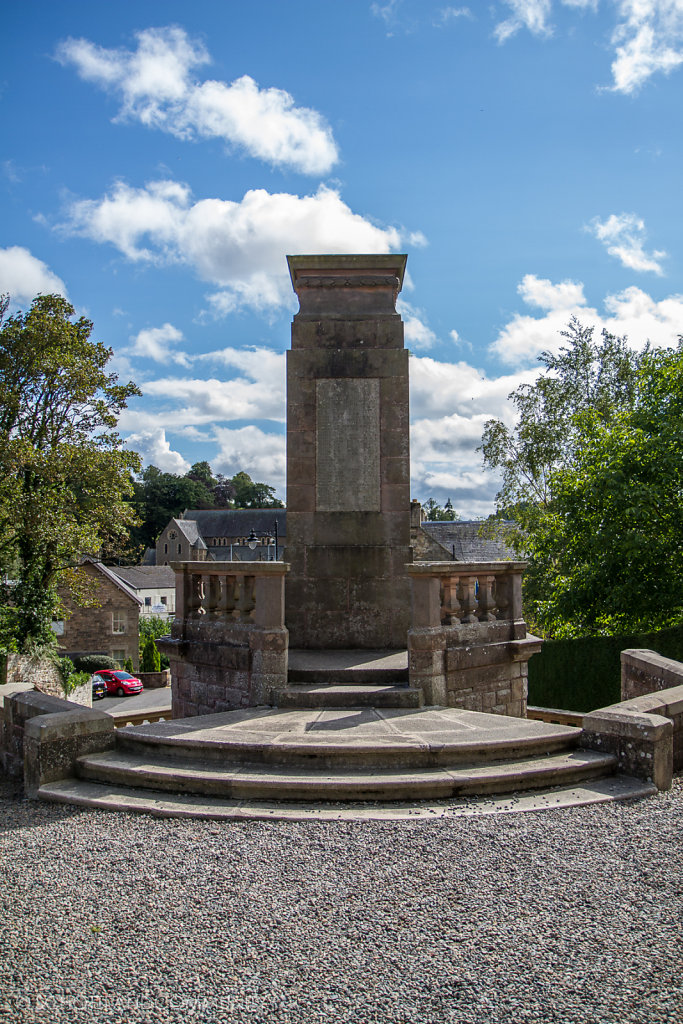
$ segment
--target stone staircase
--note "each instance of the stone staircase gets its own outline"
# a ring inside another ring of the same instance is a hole
[[[115,748],[78,758],[76,778],[43,786],[38,794],[46,799],[97,807],[139,810],[169,816],[231,817],[400,816],[424,812],[424,801],[451,801],[438,807],[438,813],[490,813],[492,809],[519,807],[519,800],[528,800],[523,809],[627,797],[652,792],[652,787],[613,775],[617,761],[613,756],[579,748],[580,728],[424,705],[421,692],[409,686],[405,652],[333,652],[294,652],[288,684],[277,696],[277,705],[117,729]]]

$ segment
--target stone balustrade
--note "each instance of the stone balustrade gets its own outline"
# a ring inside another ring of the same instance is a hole
[[[499,561],[474,563],[438,562],[413,563],[406,566],[412,589],[411,627],[408,634],[409,668],[411,685],[423,687],[427,702],[477,711],[525,717],[526,709],[528,659],[541,648],[541,640],[528,636],[522,610],[522,578],[526,562]]]
[[[221,562],[189,561],[170,563],[176,574],[176,611],[174,630],[181,630],[190,623],[218,623],[226,630],[234,624],[246,624],[266,628],[284,628],[284,582],[289,566],[282,562]]]
[[[211,713],[269,703],[273,689],[286,686],[288,657],[288,632],[284,624],[284,581],[290,565],[282,562],[189,561],[170,563],[176,574],[176,614],[170,637],[157,642],[160,651],[168,655],[171,665],[172,704],[174,718]]]
[[[526,634],[526,626],[523,619],[521,581],[527,563],[502,561],[474,563],[440,562],[414,563],[406,567],[412,586],[412,628],[428,628],[458,626],[483,626],[489,632],[502,633],[500,629],[491,630],[489,623],[509,623],[508,639],[523,638]]]

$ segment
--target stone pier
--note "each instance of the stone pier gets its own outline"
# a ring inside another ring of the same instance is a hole
[[[291,567],[286,583],[286,620],[292,648],[405,648],[409,617],[409,585],[404,565],[412,561],[410,538],[408,352],[404,349],[403,324],[395,303],[402,286],[406,255],[327,255],[288,257],[291,279],[301,307],[292,324],[292,344],[287,363],[287,560]]]

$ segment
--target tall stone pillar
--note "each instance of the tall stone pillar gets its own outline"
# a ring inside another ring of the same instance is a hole
[[[287,364],[287,560],[292,566],[286,582],[286,622],[290,635],[290,647],[394,649],[406,647],[410,597],[404,565],[413,560],[410,545],[410,496],[408,352],[404,348],[402,320],[395,307],[405,271],[406,255],[288,256],[291,279],[301,307],[292,324],[292,345]]]

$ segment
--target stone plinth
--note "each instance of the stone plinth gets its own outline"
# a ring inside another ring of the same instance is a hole
[[[526,562],[485,562],[479,563],[429,562],[405,566],[412,583],[412,624],[408,634],[409,674],[411,686],[423,688],[426,703],[526,718],[528,659],[540,650],[542,641],[527,634],[521,606],[521,578]]]
[[[287,559],[292,568],[286,583],[286,619],[293,648],[404,648],[409,621],[409,590],[404,564],[413,560],[410,544],[408,353],[404,348],[403,324],[394,304],[402,285],[406,257],[402,255],[288,256],[292,284],[301,304],[292,326],[292,345],[287,364]]]
[[[171,564],[176,573],[176,615],[170,637],[157,640],[158,649],[169,657],[171,668],[172,712],[175,719],[271,703],[274,690],[283,688],[287,682],[288,636],[284,623],[284,580],[290,566],[282,562],[224,562],[196,561]]]

